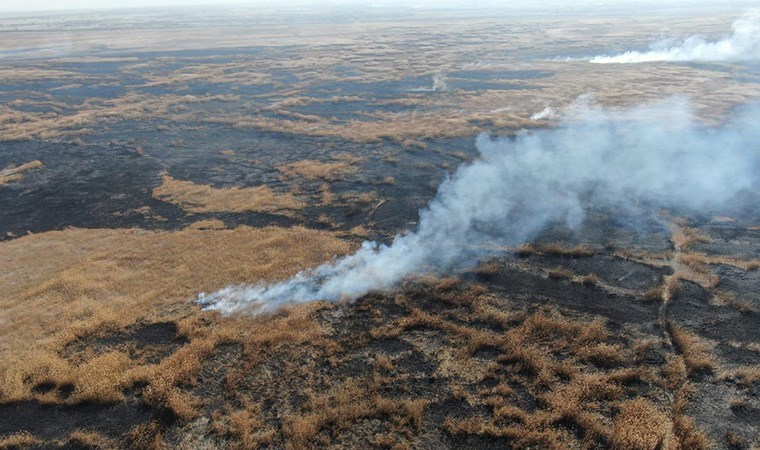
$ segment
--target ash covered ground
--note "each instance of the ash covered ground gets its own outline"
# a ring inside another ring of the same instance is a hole
[[[525,134],[551,132],[580,104],[622,112],[666,98],[688,99],[694,122],[706,130],[736,128],[732,118],[760,97],[757,59],[655,61],[639,64],[591,64],[593,56],[645,52],[657,37],[701,35],[710,43],[726,38],[744,11],[727,8],[706,10],[608,11],[600,16],[582,10],[553,16],[528,10],[496,15],[477,11],[365,9],[287,13],[224,9],[0,17],[0,448],[489,448],[748,449],[760,446],[760,219],[756,177],[727,201],[698,207],[650,198],[589,204],[578,226],[549,220],[523,242],[496,241],[452,242],[454,248],[484,247],[470,265],[410,272],[399,283],[349,301],[302,303],[264,315],[206,312],[193,300],[231,285],[287,281],[297,273],[354,253],[367,240],[390,244],[397,234],[417,229],[424,209],[458,168],[482,159],[475,141],[480,134],[516,139]],[[668,174],[684,168],[669,158]]]

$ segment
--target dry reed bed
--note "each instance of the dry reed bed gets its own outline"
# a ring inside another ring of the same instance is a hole
[[[704,435],[701,446],[688,447],[683,436],[670,433],[679,417],[672,416],[667,400],[668,378],[658,367],[629,362],[643,360],[635,355],[636,342],[621,346],[601,320],[586,321],[567,317],[551,306],[534,313],[505,312],[497,299],[474,292],[461,292],[445,280],[429,294],[436,301],[470,308],[470,314],[445,317],[418,307],[408,300],[400,300],[412,311],[409,316],[373,332],[376,337],[404,336],[411,330],[436,330],[444,334],[459,351],[453,354],[439,350],[432,350],[440,363],[440,376],[459,379],[463,384],[460,395],[471,405],[483,404],[493,411],[491,416],[477,416],[460,420],[449,418],[444,425],[449,432],[507,439],[513,448],[592,448],[596,445],[622,449],[650,449],[664,443],[670,448],[708,448]],[[465,325],[461,321],[499,324],[506,331],[497,333]],[[646,397],[632,396],[631,386],[641,383],[653,389]],[[487,348],[498,356],[492,362],[485,362],[475,355]],[[535,398],[538,405],[535,409],[524,406],[524,391]],[[471,387],[484,380],[493,380],[487,389]]]
[[[331,182],[343,179],[347,176],[356,172],[358,168],[351,164],[362,160],[356,159],[352,161],[323,162],[315,160],[303,160],[277,166],[276,169],[281,172],[281,179],[286,180],[298,176],[310,181],[322,180],[327,182]]]
[[[405,92],[376,103],[406,106],[406,111],[357,114],[352,121],[337,120],[329,113],[304,115],[294,108],[315,103],[340,103],[372,100],[373,96],[335,95],[322,99],[309,97],[310,90],[325,83],[392,81],[459,70],[468,62],[474,48],[492,52],[494,44],[474,44],[470,34],[486,36],[487,31],[462,21],[442,37],[436,32],[436,39],[450,39],[455,45],[433,48],[421,59],[415,54],[415,65],[393,63],[398,55],[409,55],[404,48],[411,42],[421,40],[434,31],[421,24],[412,23],[384,32],[381,40],[373,35],[374,48],[365,46],[366,35],[346,28],[340,34],[338,49],[329,46],[335,36],[304,26],[316,39],[280,35],[281,39],[300,42],[301,47],[293,51],[299,58],[257,58],[205,63],[192,58],[164,57],[147,63],[135,62],[112,75],[108,82],[118,82],[120,76],[137,74],[149,81],[142,87],[177,86],[189,83],[255,85],[271,83],[273,70],[284,70],[299,76],[299,82],[275,86],[275,92],[254,97],[229,95],[173,100],[170,95],[153,96],[131,92],[112,100],[90,99],[81,105],[76,115],[55,114],[55,97],[49,98],[52,113],[31,113],[11,109],[0,116],[0,123],[13,125],[0,128],[0,138],[7,140],[64,138],[86,134],[95,126],[106,120],[133,119],[138,120],[177,119],[176,111],[168,113],[165,103],[186,107],[194,119],[261,130],[335,137],[363,142],[387,138],[402,142],[442,136],[453,137],[470,136],[485,130],[514,130],[529,127],[547,126],[551,121],[531,119],[531,115],[549,106],[561,113],[580,96],[590,95],[600,105],[622,107],[670,96],[690,96],[699,116],[713,122],[734,106],[760,97],[760,85],[739,80],[734,72],[720,72],[680,65],[590,65],[585,62],[515,61],[503,56],[491,61],[489,70],[518,70],[543,71],[551,77],[508,81],[530,89],[510,89],[454,90],[450,92],[424,93]],[[29,67],[18,67],[0,73],[0,77],[10,81],[70,79],[81,82],[81,74],[48,68],[42,63]],[[231,107],[225,111],[206,112],[195,103],[213,100],[248,100],[254,114]],[[229,45],[229,37],[215,30],[207,35],[206,48]],[[535,35],[510,29],[511,40],[516,32],[526,46],[535,45]],[[341,64],[357,65],[358,73],[349,77],[335,70]],[[274,111],[283,117],[275,118],[255,114],[259,110]],[[156,48],[165,48],[176,36],[165,37]],[[253,33],[257,41],[270,35],[263,29]],[[166,64],[183,63],[182,68],[167,70]],[[156,29],[142,33],[155,37],[163,33]],[[456,38],[469,32],[466,41]]]
[[[3,312],[0,345],[0,401],[5,402],[34,398],[56,402],[55,393],[36,395],[33,388],[40,383],[75,386],[75,391],[67,401],[115,401],[123,398],[122,390],[138,380],[150,380],[149,400],[157,404],[181,404],[185,399],[171,388],[195,370],[223,332],[193,325],[193,317],[204,317],[186,303],[203,291],[212,291],[233,283],[283,279],[304,268],[313,266],[350,250],[351,246],[327,233],[300,228],[261,228],[240,227],[230,230],[207,230],[187,229],[176,232],[150,232],[139,230],[94,230],[72,229],[26,236],[0,245],[0,285],[4,294],[1,300]],[[154,321],[160,318],[178,322],[180,333],[190,342],[159,365],[140,365],[122,352],[105,353],[83,364],[73,365],[59,355],[67,344],[92,333],[121,329],[138,321]]]
[[[219,188],[208,185],[201,185],[188,181],[178,180],[165,173],[162,176],[162,184],[153,189],[153,197],[159,200],[178,205],[186,211],[194,213],[219,212],[262,212],[292,215],[293,211],[304,207],[305,203],[291,193],[277,193],[268,186]]]

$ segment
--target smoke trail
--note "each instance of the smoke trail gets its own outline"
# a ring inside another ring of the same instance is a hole
[[[418,229],[397,236],[389,246],[368,241],[354,254],[297,275],[281,283],[228,287],[199,299],[207,308],[227,313],[242,312],[257,313],[268,312],[285,305],[314,300],[355,299],[371,291],[390,288],[408,275],[434,269],[443,270],[474,264],[483,253],[484,244],[516,245],[534,237],[548,224],[560,222],[576,228],[583,221],[586,209],[593,205],[633,205],[633,200],[649,202],[655,207],[673,205],[698,209],[706,206],[722,205],[743,191],[757,187],[760,158],[760,130],[754,123],[760,108],[755,107],[737,114],[721,128],[706,128],[694,119],[685,101],[673,100],[668,102],[627,111],[611,111],[580,106],[572,108],[558,128],[523,133],[512,139],[492,139],[482,134],[476,141],[481,156],[472,163],[463,165],[441,185],[435,198],[421,211]]]
[[[433,85],[432,90],[435,92],[449,92],[449,87],[444,76],[441,74],[437,74],[433,76]]]
[[[449,92],[450,89],[446,80],[445,75],[439,73],[432,76],[432,87],[422,87],[414,88],[407,90],[410,92],[434,92],[438,93]]]
[[[553,120],[558,118],[559,116],[554,109],[550,107],[546,107],[541,111],[532,115],[530,120],[541,120],[546,119]]]
[[[667,43],[661,43],[651,46],[652,50],[648,52],[631,51],[612,56],[602,55],[593,57],[589,62],[602,64],[619,63],[636,63],[662,61],[753,61],[760,60],[760,13],[755,12],[735,21],[732,25],[733,35],[714,42],[709,42],[698,36],[690,37],[678,45],[669,47]]]

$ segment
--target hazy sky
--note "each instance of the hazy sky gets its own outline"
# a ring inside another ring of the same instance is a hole
[[[652,3],[661,6],[698,3],[707,4],[714,3],[708,0],[699,1],[679,0],[523,0],[411,0],[274,0],[224,0],[220,1],[206,0],[0,0],[0,14],[27,11],[38,11],[96,9],[131,8],[200,5],[237,4],[267,6],[317,5],[321,4],[342,5],[388,6],[401,5],[409,7],[414,6],[445,6],[458,5],[475,6],[496,5],[513,6],[526,5],[535,6],[539,4],[564,5],[575,4],[589,7],[621,4]],[[720,3],[726,6],[730,4],[744,4],[751,5],[756,0],[728,0]]]
[[[133,7],[174,6],[181,5],[198,5],[217,4],[222,2],[215,2],[207,0],[20,0],[0,0],[0,12],[34,11],[57,10],[94,9],[99,9]],[[266,3],[266,2],[246,0],[227,0],[222,3],[230,4],[239,3]]]

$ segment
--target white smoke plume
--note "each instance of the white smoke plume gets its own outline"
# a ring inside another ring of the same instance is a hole
[[[490,244],[513,246],[532,239],[550,223],[564,223],[574,228],[581,224],[589,207],[601,205],[625,206],[643,202],[655,208],[673,205],[698,209],[707,206],[723,205],[746,191],[757,189],[760,170],[760,129],[755,123],[760,108],[754,107],[731,117],[727,124],[717,128],[709,128],[693,117],[686,100],[671,101],[621,112],[579,106],[570,109],[559,126],[552,129],[524,132],[514,138],[491,138],[483,134],[476,140],[479,158],[460,167],[442,183],[435,198],[421,211],[418,229],[397,236],[390,245],[367,242],[354,254],[303,272],[281,283],[231,286],[198,299],[206,308],[227,314],[241,312],[254,314],[270,312],[282,306],[316,300],[356,299],[369,292],[391,288],[406,276],[435,270],[443,271],[476,263]]]
[[[669,46],[669,42],[661,42],[650,47],[651,51],[645,52],[631,51],[612,56],[602,55],[593,57],[589,62],[603,64],[656,62],[661,61],[703,61],[707,62],[754,61],[760,60],[760,13],[754,12],[732,23],[733,34],[718,41],[709,42],[698,36],[693,36],[674,46]]]
[[[444,76],[441,74],[437,74],[433,76],[433,85],[432,90],[435,92],[449,92],[449,87]]]
[[[550,107],[545,107],[542,111],[535,113],[531,116],[531,120],[541,120],[546,119],[553,120],[558,118],[559,116],[554,109]]]
[[[432,75],[432,86],[428,87],[422,87],[412,88],[407,91],[411,92],[434,92],[438,93],[449,92],[450,88],[447,82],[445,75],[440,73]]]

